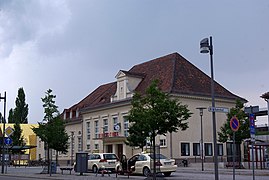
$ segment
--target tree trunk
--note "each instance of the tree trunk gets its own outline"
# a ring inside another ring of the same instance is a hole
[[[56,166],[58,166],[58,151],[56,151]]]

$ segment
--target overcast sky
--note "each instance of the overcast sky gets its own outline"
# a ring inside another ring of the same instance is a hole
[[[158,57],[177,52],[210,76],[209,55],[199,54],[199,41],[206,37],[213,36],[214,54],[214,70],[215,80],[233,93],[250,101],[247,105],[258,105],[266,108],[266,102],[259,97],[264,93],[269,91],[269,84],[268,80],[269,74],[269,0],[238,0],[212,1],[206,0],[200,1],[196,0],[139,0],[105,0],[0,0],[0,94],[7,92],[7,117],[9,109],[15,107],[15,99],[18,92],[18,88],[23,87],[26,95],[26,101],[29,105],[29,114],[28,118],[30,123],[36,123],[42,120],[44,115],[41,98],[45,96],[46,90],[50,88],[56,96],[56,103],[59,107],[60,112],[78,102],[100,85],[110,82],[115,81],[115,76],[119,70],[129,70],[132,66]],[[0,111],[3,112],[3,100],[0,104]]]

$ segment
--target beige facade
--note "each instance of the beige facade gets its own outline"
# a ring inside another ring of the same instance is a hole
[[[205,107],[202,118],[203,122],[203,145],[205,160],[209,162],[213,162],[213,140],[212,113],[206,109],[212,105],[211,99],[210,78],[177,53],[175,53],[159,58],[134,66],[128,71],[121,70],[115,75],[116,82],[101,85],[90,94],[78,103],[68,109],[65,109],[62,115],[64,120],[67,122],[66,127],[67,132],[75,131],[76,133],[81,131],[82,142],[82,149],[75,148],[74,153],[81,150],[89,153],[96,152],[111,152],[115,153],[119,156],[125,154],[128,158],[142,149],[128,146],[125,142],[128,135],[128,128],[130,125],[126,117],[131,108],[131,99],[135,92],[143,93],[153,80],[158,79],[160,83],[159,87],[162,91],[170,94],[173,98],[177,98],[181,103],[188,106],[188,108],[193,114],[188,120],[189,124],[189,128],[184,131],[173,132],[172,134],[160,135],[156,136],[156,144],[160,146],[160,152],[165,155],[179,160],[187,158],[193,161],[200,161],[201,123],[201,119],[198,107]],[[236,99],[246,100],[233,94],[217,83],[215,85],[215,106],[229,108],[234,107]],[[217,132],[226,120],[226,113],[216,113],[216,120]],[[219,161],[225,160],[226,154],[226,144],[218,143]],[[70,151],[66,158],[71,160]],[[74,147],[78,147],[77,142],[75,137],[75,141]],[[81,119],[81,124],[73,120]],[[74,124],[70,123],[74,121]]]
[[[87,152],[113,152],[119,155],[124,154],[129,157],[135,153],[138,153],[141,149],[129,147],[125,143],[128,129],[129,123],[125,117],[128,113],[131,107],[129,102],[123,105],[119,105],[108,109],[97,109],[87,112],[83,112],[83,136],[84,142],[83,149]],[[202,98],[191,96],[193,97],[177,97],[183,104],[187,104],[189,109],[193,113],[191,118],[188,120],[189,124],[189,128],[184,131],[179,130],[178,132],[172,133],[172,138],[169,132],[166,136],[162,135],[156,137],[156,144],[160,146],[161,153],[169,157],[172,157],[176,159],[183,159],[187,158],[194,159],[200,157],[194,153],[195,144],[199,144],[201,139],[201,123],[199,110],[195,109],[198,107],[207,107],[211,106],[211,98]],[[205,109],[203,115],[203,141],[208,147],[205,152],[207,159],[213,158],[213,133],[211,112]],[[217,131],[219,130],[227,118],[225,113],[216,113],[217,127]],[[230,108],[234,106],[234,101],[225,101],[220,99],[216,99],[216,106]],[[220,159],[225,158],[226,154],[226,144],[218,143],[223,153],[220,157]],[[182,143],[188,144],[187,152],[182,152]],[[116,129],[116,125],[118,122],[120,126],[120,129]],[[196,150],[200,152],[200,148]]]

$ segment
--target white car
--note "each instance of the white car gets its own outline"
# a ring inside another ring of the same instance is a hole
[[[128,160],[128,167],[133,174],[142,174],[145,176],[149,176],[152,172],[153,174],[153,154],[147,153],[141,153],[135,155]],[[161,154],[156,154],[156,172],[158,173],[162,173],[167,177],[171,175],[171,173],[176,171],[177,167],[177,166],[174,159],[169,159],[163,155]]]
[[[114,171],[116,171],[120,165],[119,159],[118,158],[116,154],[112,153],[93,153],[88,155],[88,169],[93,171],[95,174],[100,168],[102,169]]]

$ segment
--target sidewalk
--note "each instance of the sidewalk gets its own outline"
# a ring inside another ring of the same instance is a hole
[[[41,167],[7,167],[7,173],[3,174],[0,174],[0,179],[2,179],[1,177],[7,176],[14,177],[25,177],[31,179],[44,179],[65,180],[78,180],[93,179],[100,180],[105,178],[107,180],[125,179],[127,180],[129,176],[125,175],[119,175],[116,179],[116,175],[115,173],[108,176],[108,174],[105,174],[103,178],[101,174],[97,175],[93,173],[83,173],[83,175],[79,175],[79,173],[74,173],[76,172],[72,171],[70,176],[69,171],[64,171],[62,175],[60,170],[58,166],[57,173],[52,175],[46,174],[41,174],[43,168]],[[199,166],[191,166],[189,167],[178,167],[177,169],[177,173],[182,174],[186,173],[205,174],[214,174],[214,168],[209,168],[205,167],[203,172]],[[235,169],[236,176],[237,175],[252,175],[252,169]],[[268,176],[269,178],[269,170],[267,169],[262,170],[258,169],[255,169],[255,176]],[[232,168],[226,169],[228,168],[219,168],[219,174],[233,174],[233,170]],[[145,179],[145,177],[143,176],[130,176],[129,178],[130,180],[137,179]],[[5,171],[6,173],[6,168]]]
[[[215,173],[214,168],[210,167],[204,167],[204,171],[202,171],[200,166],[190,166],[188,167],[179,167],[177,168],[177,172],[182,173],[196,173],[200,174],[202,173],[209,174],[213,174]],[[251,169],[235,169],[235,174],[240,175],[251,175],[253,174],[253,170]],[[269,169],[254,169],[255,176],[269,176]],[[219,168],[218,170],[219,174],[233,174],[233,168]]]
[[[104,176],[100,175],[102,174],[97,174],[97,176],[93,173],[83,173],[83,175],[78,175],[80,174],[73,171],[71,171],[71,175],[70,176],[69,171],[64,171],[62,175],[59,166],[57,169],[57,173],[55,174],[51,174],[51,176],[48,174],[42,174],[40,173],[44,170],[43,169],[42,167],[7,167],[7,170],[5,167],[5,173],[3,174],[0,173],[0,179],[2,179],[1,177],[7,176],[12,177],[26,177],[30,179],[44,179],[63,180],[77,180],[94,179],[99,180],[97,179],[103,180],[105,176],[105,180],[114,180],[116,179],[116,174],[110,174],[110,176],[107,175],[109,174],[104,174]],[[128,179],[128,178],[127,174],[126,176],[121,175],[117,177],[117,179]],[[130,180],[135,179],[140,179],[140,178],[134,177],[136,178],[129,177]],[[141,176],[141,180],[146,178],[142,176]]]

